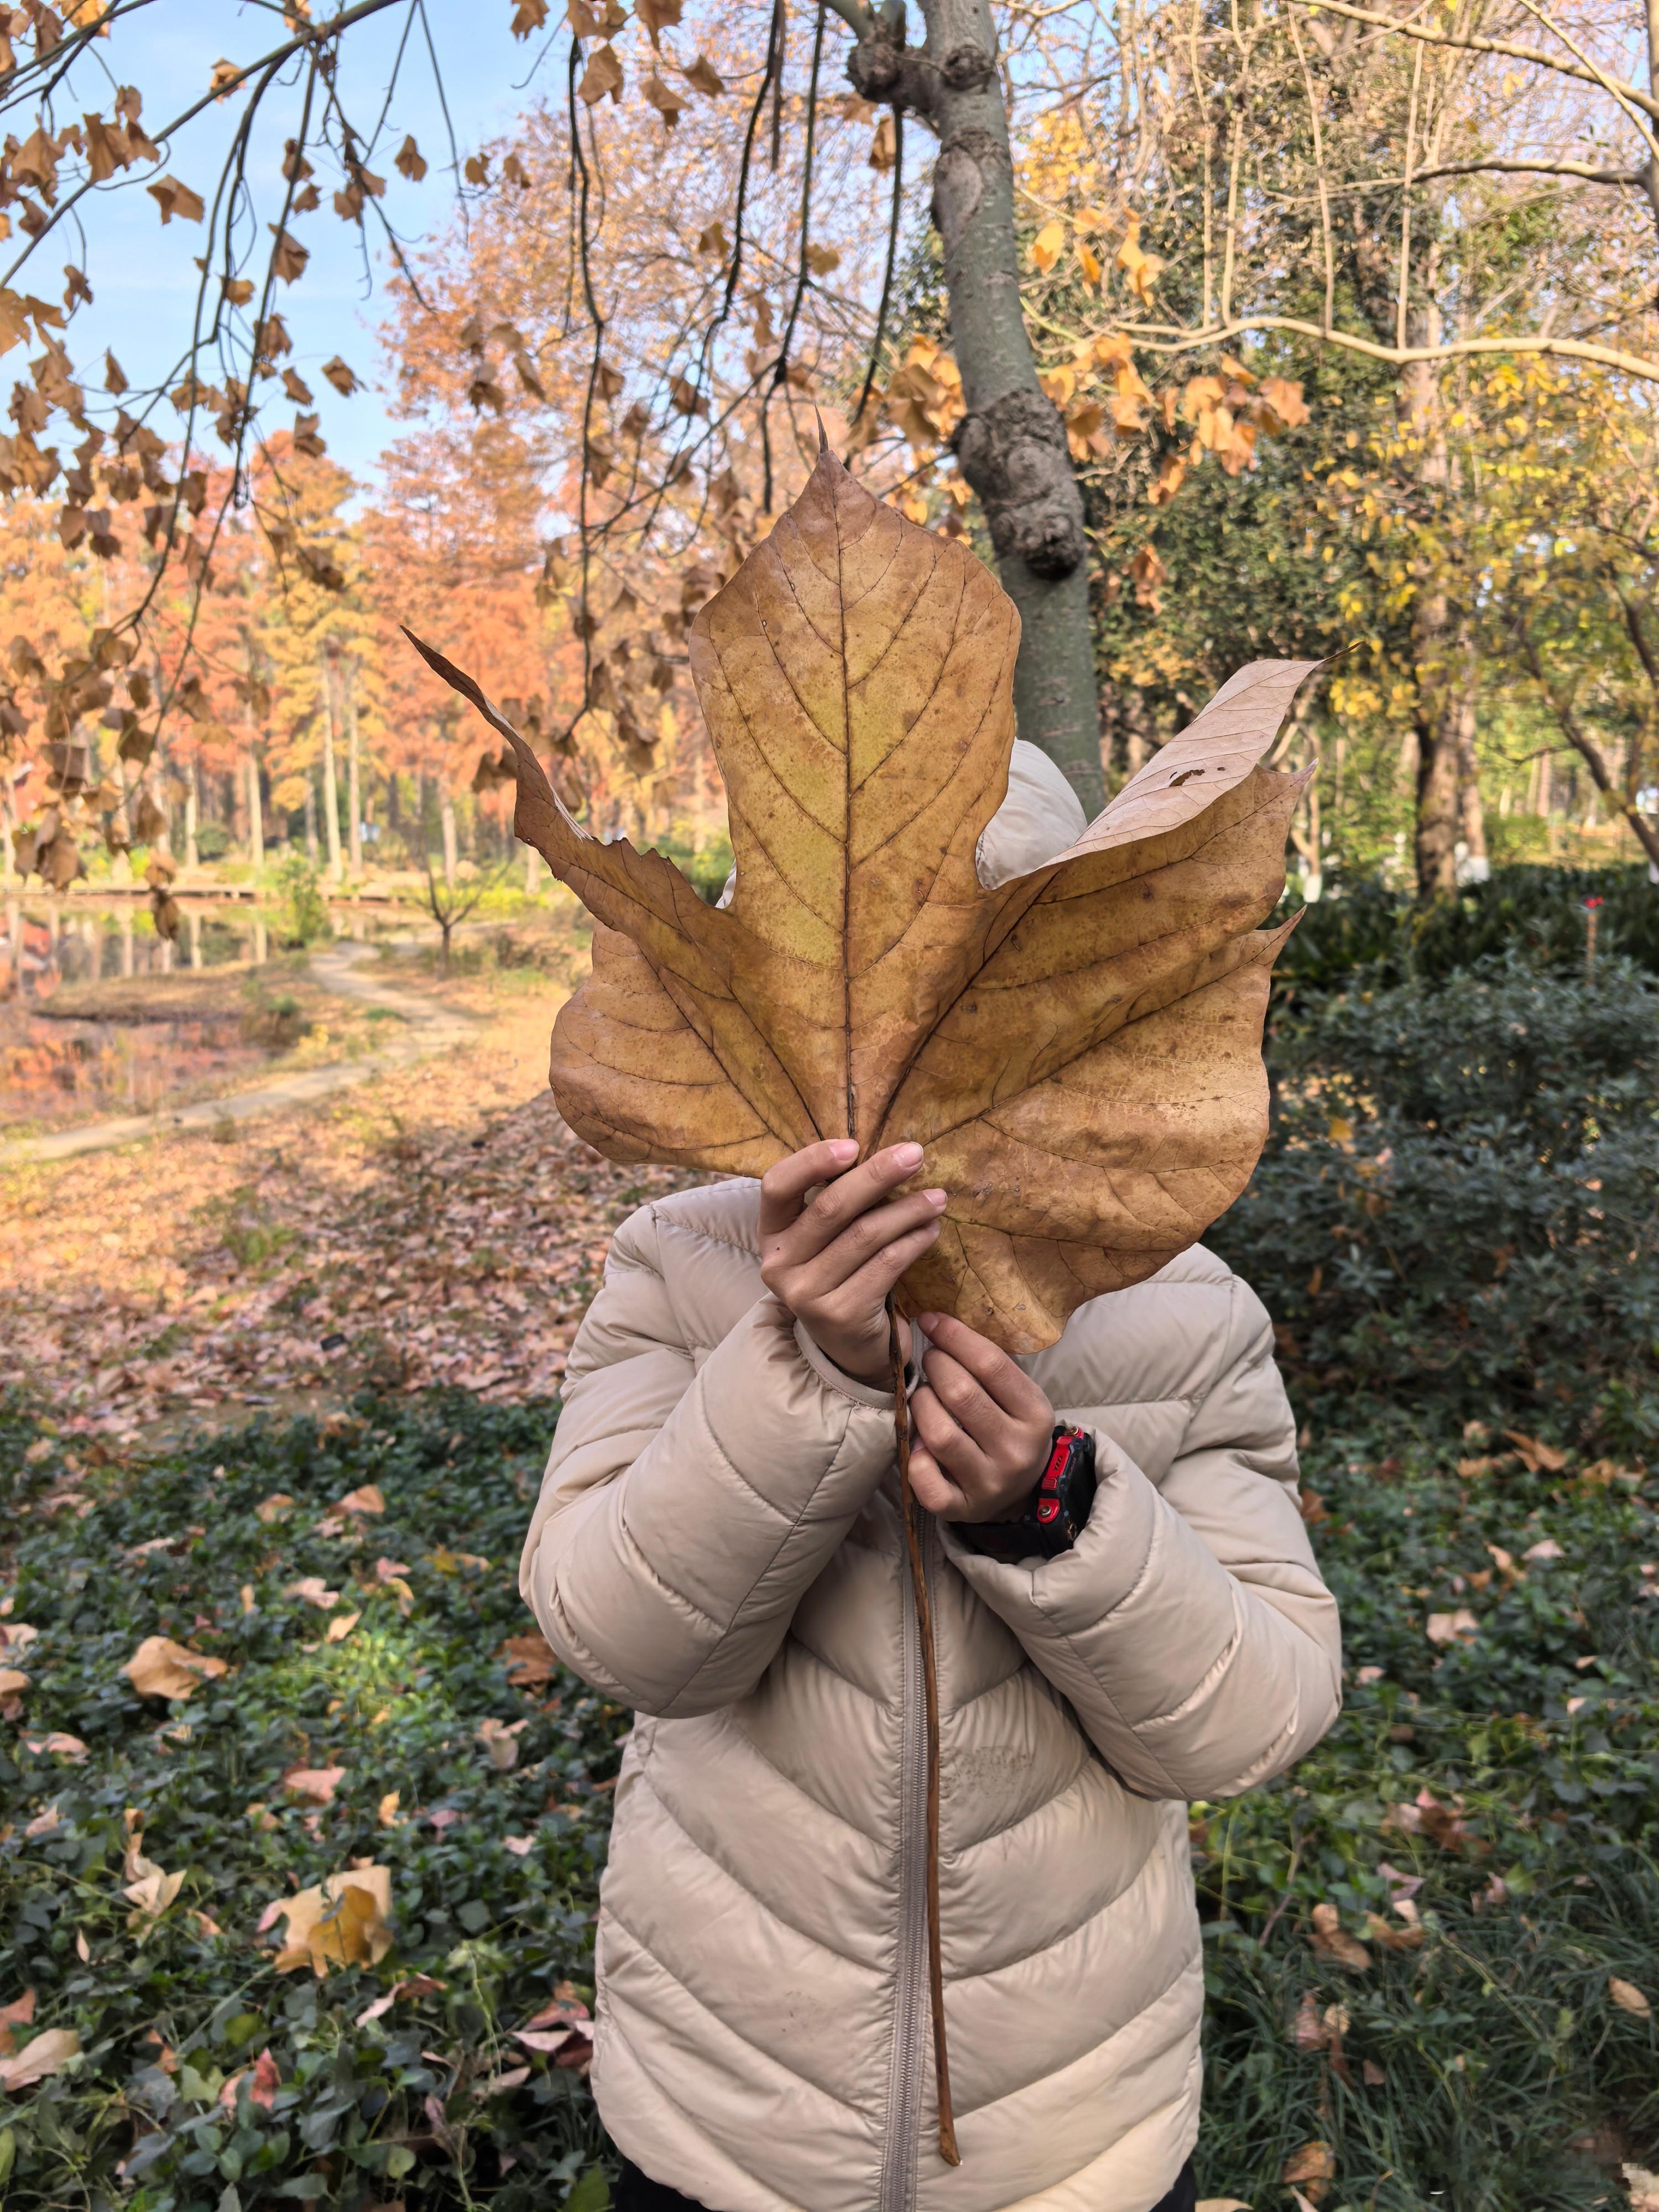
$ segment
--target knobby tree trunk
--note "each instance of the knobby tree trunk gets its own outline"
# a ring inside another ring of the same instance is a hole
[[[308,770],[305,778],[304,798],[304,823],[308,860],[314,870],[318,863],[319,854],[314,779]]]
[[[963,474],[982,502],[1002,581],[1021,615],[1022,641],[1014,682],[1018,732],[1058,763],[1092,819],[1104,799],[1083,499],[1069,459],[1064,421],[1040,386],[1021,308],[1009,131],[989,0],[921,0],[927,38],[920,49],[904,45],[902,7],[874,14],[862,0],[830,0],[857,34],[847,72],[862,97],[920,118],[939,137],[931,212],[940,238],[955,356],[962,374],[966,415],[953,440]]]

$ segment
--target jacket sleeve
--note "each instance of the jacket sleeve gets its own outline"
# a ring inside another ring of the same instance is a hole
[[[700,1364],[677,1320],[659,1260],[659,1225],[647,1206],[617,1231],[600,1291],[575,1340],[552,1453],[522,1558],[520,1586],[554,1651],[592,1686],[648,1714],[678,1717],[712,1711],[750,1691],[775,1656],[798,1604],[878,1484],[893,1455],[893,1399],[841,1374],[773,1298],[762,1297]]]
[[[1233,1283],[1227,1335],[1212,1383],[1196,1403],[1178,1455],[1159,1487],[1097,1431],[1098,1492],[1087,1524],[1073,1550],[1052,1560],[1017,1565],[986,1559],[947,1532],[951,1558],[969,1582],[1017,1634],[1035,1663],[1067,1699],[1106,1761],[1131,1790],[1155,1798],[1212,1799],[1237,1794],[1281,1771],[1319,1741],[1340,1710],[1340,1642],[1336,1606],[1318,1572],[1298,1510],[1293,1420],[1275,1364],[1266,1310],[1243,1284]]]

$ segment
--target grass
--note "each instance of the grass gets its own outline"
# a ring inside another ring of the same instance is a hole
[[[517,1552],[555,1408],[490,1406],[452,1392],[125,1458],[56,1435],[15,1399],[0,1414],[12,1534],[0,1579],[0,1620],[40,1632],[10,1657],[32,1677],[0,1775],[6,2002],[35,1990],[34,2028],[73,2027],[82,2055],[0,2112],[7,2207],[218,2212],[313,2200],[343,2208],[601,2205],[606,2153],[580,2071],[511,2039],[539,2011],[590,2001],[592,1920],[623,1716],[566,1676],[515,1686],[502,1645],[529,1627],[514,1589]],[[1334,1735],[1290,1778],[1231,1805],[1195,1807],[1193,1834],[1211,1995],[1200,2193],[1292,2211],[1291,2176],[1322,2212],[1532,2212],[1620,2202],[1620,2163],[1655,2163],[1659,2106],[1654,2019],[1614,2002],[1613,1978],[1659,2002],[1659,1875],[1650,1850],[1656,1799],[1656,1492],[1638,1469],[1526,1467],[1504,1442],[1353,1421],[1308,1449],[1309,1510],[1346,1621],[1350,1703]],[[279,1972],[267,1909],[357,1860],[389,1871],[392,1948],[378,1963]],[[140,1698],[120,1669],[155,1634],[227,1661],[228,1671],[175,1705]],[[135,1911],[124,1857],[131,1810],[149,1863],[184,1881],[158,1920]],[[295,1796],[285,1775],[343,1768],[326,1804]],[[372,1483],[385,1512],[343,1511],[338,1501]],[[1428,1616],[1462,1613],[1452,1643],[1431,1640]],[[53,1730],[85,1744],[83,1758],[50,1747]]]

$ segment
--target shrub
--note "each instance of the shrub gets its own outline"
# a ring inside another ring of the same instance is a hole
[[[316,872],[304,854],[291,850],[281,860],[276,871],[276,927],[283,944],[301,947],[331,934],[331,924]]]
[[[1382,1390],[1418,1400],[1437,1396],[1446,1413],[1513,1419],[1517,1395],[1546,1426],[1613,1450],[1641,1451],[1659,1440],[1659,990],[1627,962],[1604,963],[1593,985],[1577,974],[1534,971],[1513,956],[1448,978],[1439,988],[1351,993],[1280,1006],[1269,1043],[1276,1097],[1273,1132],[1255,1180],[1211,1239],[1259,1290],[1280,1326],[1281,1353],[1304,1388]]]
[[[1382,990],[1413,981],[1434,984],[1493,955],[1520,955],[1533,967],[1583,970],[1587,898],[1597,898],[1598,953],[1623,957],[1650,973],[1659,974],[1659,890],[1649,882],[1645,866],[1577,869],[1519,865],[1499,869],[1486,884],[1467,886],[1455,896],[1425,906],[1371,879],[1307,908],[1278,966],[1279,989],[1292,995],[1359,986]]]

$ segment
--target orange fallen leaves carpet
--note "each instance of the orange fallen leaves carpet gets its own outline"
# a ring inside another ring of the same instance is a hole
[[[672,1170],[612,1167],[564,1129],[546,1089],[547,1036],[564,991],[551,985],[497,1006],[479,1034],[436,1059],[386,1074],[319,1106],[246,1124],[230,1140],[195,1133],[0,1175],[0,1330],[12,1370],[67,1431],[125,1438],[160,1424],[234,1423],[258,1412],[337,1401],[363,1385],[407,1391],[453,1383],[499,1400],[556,1393],[569,1343],[599,1279],[611,1229],[637,1202],[696,1179]]]

